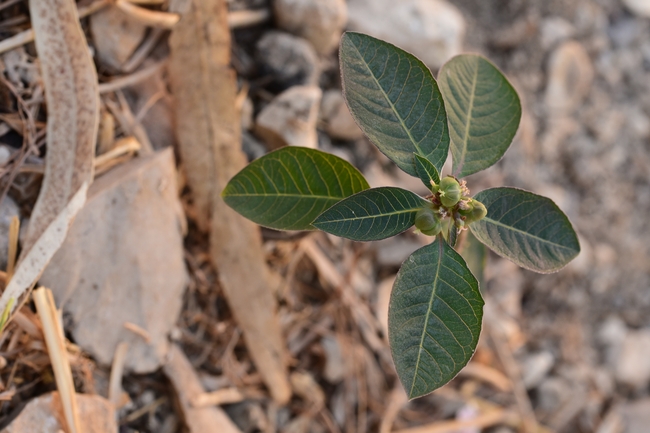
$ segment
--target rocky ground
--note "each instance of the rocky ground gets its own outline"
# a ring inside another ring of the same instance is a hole
[[[319,234],[279,233],[263,229],[263,248],[274,293],[287,363],[284,380],[294,396],[285,402],[259,365],[243,325],[214,269],[200,213],[184,175],[177,174],[170,146],[179,154],[174,114],[174,74],[166,71],[170,51],[169,30],[155,30],[112,6],[82,20],[104,86],[123,76],[133,81],[114,90],[104,87],[102,118],[98,154],[134,143],[141,156],[126,152],[101,166],[89,202],[41,282],[54,290],[57,305],[63,305],[66,334],[76,346],[72,369],[79,392],[108,396],[122,432],[201,432],[210,422],[232,432],[457,432],[550,432],[642,433],[650,421],[650,229],[646,217],[650,212],[650,4],[647,0],[455,0],[231,0],[228,8],[246,24],[233,25],[232,66],[237,74],[237,107],[241,112],[243,149],[250,160],[283,145],[309,146],[337,154],[360,167],[372,186],[397,185],[417,191],[421,184],[398,170],[363,137],[348,112],[341,94],[336,45],[344,28],[367,32],[415,53],[435,71],[456,52],[473,51],[486,55],[510,78],[522,97],[524,114],[518,136],[500,163],[467,179],[472,191],[503,185],[521,187],[552,198],[569,217],[580,236],[582,253],[559,274],[537,275],[490,254],[482,288],[487,303],[484,334],[473,362],[454,382],[429,396],[408,403],[397,381],[385,339],[387,302],[394,275],[404,259],[428,240],[410,233],[376,243],[358,244]],[[18,214],[26,225],[42,178],[44,152],[21,157],[31,145],[43,145],[45,113],[34,45],[1,50],[4,86],[0,85],[0,192],[8,191],[0,209],[0,266],[5,267],[10,217]],[[29,304],[0,340],[0,421],[4,428],[27,402],[55,388],[41,337],[28,323],[41,325]],[[29,27],[23,2],[0,2],[0,43]],[[112,221],[128,220],[128,224],[96,228],[109,208]],[[19,99],[26,101],[34,119],[31,124],[22,117]],[[125,370],[121,390],[114,380],[116,365]],[[146,79],[132,78],[145,69]],[[24,134],[23,124],[35,129]]]

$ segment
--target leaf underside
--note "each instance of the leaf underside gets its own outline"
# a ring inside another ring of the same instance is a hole
[[[521,117],[521,104],[517,93],[504,75],[488,60],[478,55],[460,55],[453,58],[443,66],[438,77],[441,91],[444,97],[450,129],[453,172],[459,178],[475,173],[491,166],[502,157],[510,145],[517,131]]]
[[[328,233],[358,241],[368,241],[384,239],[398,234],[408,229],[414,224],[417,211],[430,203],[416,194],[400,188],[392,187],[381,187],[363,191],[337,203],[318,217],[313,223],[315,227]]]
[[[357,169],[343,159],[327,153],[312,149],[300,147],[286,147],[270,153],[252,162],[232,178],[222,193],[225,202],[243,216],[263,226],[280,230],[314,230],[312,223],[317,216],[334,204],[349,196],[369,188],[367,181]]]
[[[426,395],[450,381],[470,360],[476,348],[481,328],[484,302],[479,291],[478,283],[459,254],[439,237],[435,242],[416,251],[405,261],[397,276],[390,299],[389,312],[389,341],[398,376],[409,397],[414,398]]]
[[[471,231],[480,241],[500,255],[527,269],[542,273],[557,272],[579,254],[580,248],[577,236],[569,220],[552,200],[520,189],[503,187],[489,189],[476,194],[475,198],[487,207],[487,217],[470,225]]]
[[[440,172],[448,154],[449,134],[443,99],[436,82],[429,69],[414,56],[386,42],[359,33],[346,32],[341,39],[340,57],[343,91],[351,113],[362,130],[383,153],[397,164],[399,168],[417,178],[412,155],[416,153],[429,160]]]

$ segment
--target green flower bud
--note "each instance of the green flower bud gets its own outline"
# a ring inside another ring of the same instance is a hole
[[[483,218],[487,215],[487,210],[484,205],[480,202],[474,199],[472,199],[470,203],[471,210],[463,211],[459,211],[460,214],[465,217],[465,225],[478,221]]]
[[[461,198],[462,194],[462,190],[460,184],[455,178],[451,176],[447,176],[441,180],[439,187],[440,200],[443,206],[450,208],[456,205]]]
[[[433,209],[429,208],[422,208],[417,212],[415,220],[415,224],[416,228],[420,230],[421,233],[431,236],[435,236],[442,231],[442,225],[441,221],[438,216]]]

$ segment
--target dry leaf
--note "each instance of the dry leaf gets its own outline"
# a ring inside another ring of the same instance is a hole
[[[285,350],[276,313],[276,304],[269,281],[259,228],[230,209],[220,197],[220,193],[230,178],[246,165],[246,160],[241,148],[240,116],[236,108],[236,85],[234,72],[230,68],[230,35],[227,22],[227,6],[225,0],[194,0],[173,31],[170,40],[171,52],[169,70],[172,87],[176,100],[177,131],[180,151],[199,215],[198,224],[202,229],[211,231],[211,258],[219,273],[220,281],[235,318],[242,329],[252,359],[276,402],[283,404],[290,398],[291,390],[287,375]]]
[[[78,17],[74,0],[39,0],[30,2],[30,11],[46,94],[48,110],[47,139],[47,154],[44,180],[28,227],[21,257],[14,277],[0,299],[0,311],[4,311],[11,298],[16,300],[34,283],[45,266],[62,243],[70,221],[85,202],[87,188],[92,180],[94,144],[96,139],[99,119],[99,97],[96,71]]]

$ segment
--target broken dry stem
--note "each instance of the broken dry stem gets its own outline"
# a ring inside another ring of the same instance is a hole
[[[7,268],[6,272],[7,274],[7,278],[6,282],[8,283],[12,278],[14,273],[17,256],[18,242],[20,226],[20,221],[18,217],[14,216],[11,221],[9,231],[8,253]]]
[[[35,34],[33,29],[27,29],[15,35],[0,42],[0,54],[14,49],[26,44],[34,41]],[[99,0],[87,6],[78,8],[78,12],[79,18],[83,18],[92,14],[93,13],[98,11],[110,4],[110,0]]]
[[[80,423],[79,418],[76,397],[70,364],[64,338],[63,328],[62,328],[58,311],[57,312],[51,290],[41,287],[34,292],[33,297],[35,305],[43,326],[43,332],[58,389],[61,399],[65,418],[69,433],[82,433],[79,427]]]

